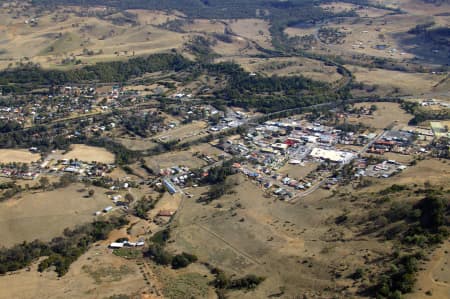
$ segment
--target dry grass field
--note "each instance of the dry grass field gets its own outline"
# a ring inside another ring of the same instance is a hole
[[[153,169],[159,169],[171,167],[176,166],[186,166],[190,168],[198,168],[206,165],[206,162],[198,158],[193,156],[194,151],[190,150],[184,151],[177,151],[171,152],[149,157],[147,157],[144,159],[147,165]]]
[[[293,165],[287,164],[278,170],[279,173],[284,175],[288,175],[290,178],[301,179],[305,177],[312,171],[316,169],[319,163],[309,162],[304,165]]]
[[[374,8],[372,7],[361,6],[349,3],[339,2],[330,2],[332,3],[323,4],[319,5],[324,9],[335,13],[338,13],[346,11],[355,11],[359,16],[364,17],[374,18],[384,16],[388,14],[390,12],[387,10]]]
[[[260,52],[253,47],[249,41],[241,37],[234,37],[231,43],[227,43],[219,41],[212,47],[213,51],[218,54],[225,57],[234,57],[238,58],[239,57],[260,54]]]
[[[313,27],[304,28],[294,27],[287,27],[284,31],[284,33],[290,36],[302,36],[314,34],[317,32],[317,28]]]
[[[389,179],[373,179],[374,185],[364,189],[363,192],[378,192],[392,185],[393,183],[401,185],[411,185],[416,184],[420,186],[426,183],[430,183],[431,185],[444,186],[448,185],[448,179],[450,175],[450,164],[445,161],[446,160],[441,161],[434,159],[427,159],[429,160],[418,161],[416,165],[409,167],[400,173]],[[392,155],[385,158],[393,158],[400,162],[402,162],[398,155],[396,156]]]
[[[226,25],[222,22],[214,20],[210,20],[198,19],[199,20],[194,20],[190,23],[187,24],[182,27],[183,30],[194,33],[194,32],[203,33],[214,33],[223,34],[225,31]]]
[[[116,17],[120,17],[120,13],[110,19],[102,19],[95,17],[78,16],[76,8],[53,12],[42,15],[38,20],[38,25],[33,27],[26,23],[29,19],[24,16],[13,18],[6,9],[0,9],[0,42],[1,48],[0,67],[6,67],[19,61],[25,57],[29,58],[34,62],[39,63],[44,67],[69,67],[61,64],[62,59],[71,56],[81,60],[83,64],[87,64],[104,61],[130,58],[134,55],[143,55],[165,51],[174,48],[182,48],[184,41],[182,34],[161,29],[155,26],[176,17],[169,16],[161,12],[149,12],[137,11],[137,18],[140,23],[136,26],[126,25],[119,25],[112,20]],[[93,50],[94,54],[90,56],[83,53],[83,49]]]
[[[132,137],[134,138],[128,138],[123,137],[114,139],[117,141],[126,147],[131,150],[148,150],[153,148],[157,146],[158,145],[156,142],[149,140],[138,138]]]
[[[348,122],[361,123],[375,129],[382,129],[386,128],[389,124],[400,125],[406,125],[413,116],[409,114],[407,114],[404,110],[400,108],[399,104],[394,103],[382,102],[375,102],[371,103],[360,103],[353,105],[357,108],[364,107],[369,107],[372,105],[377,105],[377,110],[373,112],[373,114],[369,116],[362,116],[359,118],[348,118]]]
[[[446,75],[442,74],[418,73],[410,73],[374,68],[372,69],[348,65],[347,66],[355,77],[357,82],[362,82],[369,85],[378,85],[376,92],[382,94],[388,94],[393,92],[397,89],[398,93],[405,94],[414,94],[418,95],[426,93],[433,92],[437,84],[444,79]]]
[[[406,299],[444,298],[448,298],[450,294],[450,267],[448,267],[450,260],[450,242],[447,240],[433,252],[428,262],[426,262],[424,270],[419,272],[416,286],[415,287],[414,292],[405,296]],[[426,294],[427,291],[431,291],[432,295]]]
[[[9,163],[16,162],[25,163],[29,163],[37,161],[41,158],[39,154],[35,154],[30,152],[30,151],[23,149],[1,149],[0,152],[0,163]]]
[[[182,141],[191,137],[199,136],[206,133],[205,129],[207,128],[208,124],[204,121],[193,121],[192,123],[184,125],[179,126],[154,136],[153,139],[160,141],[167,142],[175,140],[179,140]]]
[[[31,241],[35,239],[39,239],[45,241],[60,235],[66,227],[73,227],[76,225],[91,221],[95,211],[100,210],[111,204],[111,200],[104,194],[104,189],[94,187],[95,193],[92,198],[84,198],[88,191],[78,192],[85,187],[80,184],[75,184],[65,188],[47,192],[25,193],[18,198],[15,197],[7,201],[0,203],[0,233],[1,237],[0,246],[9,246],[24,241]]]
[[[77,159],[81,161],[89,162],[94,161],[102,163],[113,163],[115,159],[113,154],[105,149],[104,148],[89,146],[81,144],[72,145],[71,150],[62,156],[62,159]]]
[[[230,154],[226,153],[218,148],[206,143],[198,145],[197,145],[190,147],[190,151],[194,153],[198,152],[199,154],[203,154],[211,157],[219,161],[220,157],[220,156],[229,157],[230,157]]]
[[[450,10],[450,4],[445,1],[436,1],[439,5],[434,4],[432,1],[410,0],[383,0],[383,4],[389,7],[397,8],[401,8],[402,10],[407,12],[411,14],[422,14],[426,13],[429,15],[434,15],[442,13],[442,12]],[[370,2],[375,3],[379,2],[376,0],[370,0]]]
[[[298,57],[286,58],[247,58],[244,57],[240,58],[221,58],[216,61],[233,61],[241,65],[246,71],[260,73],[270,76],[274,75],[283,76],[296,76],[301,75],[316,80],[332,83],[338,81],[342,76],[337,73],[336,67],[332,66],[327,66],[322,62],[311,59]]]
[[[263,191],[241,176],[235,176],[239,183],[234,189],[236,193],[227,195],[208,205],[202,205],[190,199],[185,201],[174,224],[173,243],[169,242],[171,250],[192,252],[199,256],[199,258],[223,269],[228,273],[241,275],[252,273],[265,276],[266,280],[253,292],[230,292],[230,298],[265,298],[285,289],[284,296],[293,297],[303,294],[314,295],[325,298],[332,294],[334,286],[350,284],[346,279],[333,282],[330,272],[335,267],[347,268],[349,273],[363,263],[362,255],[368,250],[374,258],[387,250],[387,246],[369,240],[353,239],[352,232],[334,226],[329,220],[340,214],[347,204],[332,198],[326,198],[330,193],[320,191],[321,198],[308,197],[294,205],[289,204],[265,197]],[[195,194],[194,199],[205,189],[197,188],[190,191]],[[345,243],[340,242],[341,239],[346,239]]]
[[[271,35],[269,31],[269,23],[266,21],[258,19],[242,19],[240,20],[230,21],[229,24],[230,27],[233,32],[234,33],[240,36],[253,41],[265,48],[272,48],[271,41]]]

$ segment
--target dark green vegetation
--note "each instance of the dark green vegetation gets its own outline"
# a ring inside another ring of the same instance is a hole
[[[349,95],[347,91],[336,92],[329,84],[308,79],[302,76],[282,77],[275,76],[267,77],[259,75],[251,75],[243,70],[240,66],[232,63],[222,63],[218,64],[209,64],[204,66],[209,75],[220,77],[227,82],[227,86],[224,88],[215,92],[216,97],[224,100],[226,104],[246,108],[256,108],[262,112],[270,112],[322,103],[326,101],[340,100],[348,98]]]
[[[155,54],[144,58],[140,57],[131,59],[125,62],[116,61],[112,62],[98,63],[94,65],[67,71],[45,70],[33,65],[25,66],[18,69],[7,70],[0,73],[0,85],[19,84],[31,86],[50,85],[62,85],[68,83],[82,83],[105,82],[123,82],[143,75],[146,73],[161,71],[178,71],[187,68],[191,63],[180,55],[172,54]]]
[[[60,277],[66,274],[71,264],[80,256],[87,251],[90,245],[97,241],[106,239],[109,233],[114,229],[120,228],[128,222],[122,217],[117,218],[113,217],[108,220],[102,221],[95,221],[91,223],[80,226],[72,230],[65,228],[63,236],[55,238],[47,243],[37,240],[30,243],[25,242],[8,249],[0,249],[0,275],[10,271],[15,271],[25,267],[40,257],[49,256],[39,264],[38,269],[41,272],[53,266]]]
[[[113,254],[114,254],[121,257],[129,259],[134,259],[142,257],[142,251],[139,250],[135,248],[121,248],[113,250]]]
[[[147,213],[154,208],[157,201],[153,200],[152,198],[148,198],[144,196],[143,198],[136,202],[136,203],[133,208],[133,215],[134,215],[142,219],[148,220],[148,216]]]
[[[237,278],[233,279],[228,276],[223,270],[216,268],[212,268],[211,272],[215,277],[211,283],[215,288],[217,294],[219,298],[226,298],[226,291],[231,290],[253,290],[261,283],[265,280],[265,278],[251,274],[245,276],[241,278]]]
[[[442,137],[432,142],[432,146],[434,147],[432,154],[433,156],[439,158],[450,159],[450,142],[449,138]]]
[[[144,253],[144,256],[153,260],[156,264],[165,266],[170,265],[174,269],[178,269],[187,267],[188,265],[197,261],[198,259],[195,255],[184,252],[174,255],[170,253],[164,248],[166,243],[170,237],[170,229],[168,228],[158,232],[149,240],[153,242],[149,247]]]
[[[126,115],[124,115],[124,127],[130,132],[143,138],[151,136],[154,132],[150,131],[152,127],[162,125],[165,119],[156,112],[150,113],[140,113],[133,109]]]
[[[115,1],[95,0],[34,0],[33,4],[40,4],[49,6],[60,5],[106,5],[122,9],[137,9],[178,10],[193,18],[206,18],[210,19],[219,18],[247,18],[251,17],[272,18],[279,18],[291,16],[303,16],[307,17],[312,15],[317,17],[324,12],[310,1],[304,0],[293,0],[280,2],[278,1],[254,0],[168,0],[164,1],[150,0]],[[358,1],[362,3],[366,1]]]
[[[373,289],[373,293],[375,293],[376,298],[383,299],[385,298],[390,299],[401,298],[402,294],[408,293],[412,291],[416,280],[415,278],[415,274],[418,270],[417,264],[419,260],[423,258],[423,257],[420,253],[400,256],[397,252],[391,262],[391,268],[382,275],[378,284]]]
[[[365,216],[354,216],[347,214],[337,217],[335,223],[339,225],[347,225],[351,223],[364,226],[363,234],[372,235],[384,242],[390,241],[394,245],[395,251],[383,261],[384,269],[381,275],[369,277],[369,279],[378,283],[369,288],[363,286],[361,291],[370,297],[383,298],[400,298],[401,295],[412,291],[415,282],[418,269],[418,261],[424,258],[423,250],[431,249],[445,240],[450,236],[450,191],[434,187],[428,184],[421,188],[417,186],[401,185],[395,184],[377,193],[366,195],[371,197],[371,203],[366,207],[370,212]]]
[[[450,28],[444,27],[434,27],[434,22],[428,22],[430,23],[420,24],[409,30],[408,33],[413,34],[426,41],[426,42],[430,42],[436,45],[445,46],[447,47],[450,43]]]

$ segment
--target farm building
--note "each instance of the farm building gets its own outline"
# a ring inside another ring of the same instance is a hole
[[[113,249],[117,249],[122,248],[124,247],[124,243],[118,242],[114,242],[110,244],[109,247],[109,248]]]
[[[175,187],[170,180],[166,179],[163,179],[163,183],[165,187],[170,194],[175,194],[177,191]]]

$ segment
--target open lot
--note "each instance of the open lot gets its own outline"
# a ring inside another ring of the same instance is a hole
[[[192,123],[180,126],[170,130],[164,132],[157,135],[153,137],[153,139],[162,141],[167,142],[175,140],[179,140],[181,141],[188,138],[200,135],[200,134],[205,133],[205,129],[206,129],[208,125],[205,121],[193,121]]]
[[[39,154],[35,154],[30,152],[30,151],[23,149],[0,149],[0,163],[9,163],[16,162],[25,163],[29,163],[37,161],[41,158]]]
[[[68,227],[72,228],[76,225],[92,221],[94,211],[101,210],[111,204],[111,200],[104,194],[104,189],[92,187],[89,188],[95,190],[94,196],[90,198],[84,198],[88,191],[79,192],[80,189],[84,189],[83,184],[74,184],[66,188],[46,192],[26,193],[18,198],[15,197],[7,201],[0,203],[0,235],[2,236],[0,246],[10,246],[23,241],[31,241],[35,239],[39,239],[45,241],[62,234],[63,230]]]
[[[190,168],[196,168],[201,167],[206,165],[207,163],[199,158],[193,156],[193,153],[190,149],[185,151],[179,151],[171,152],[149,157],[147,157],[144,159],[147,165],[153,169],[160,169],[167,168],[175,166],[186,166]]]
[[[318,163],[312,162],[308,162],[304,164],[306,165],[293,165],[287,164],[278,170],[279,173],[284,175],[288,175],[290,178],[301,179],[305,177],[312,171],[316,169],[318,165]]]
[[[367,115],[362,116],[358,118],[349,118],[349,122],[361,123],[370,127],[378,129],[383,129],[391,124],[396,125],[406,125],[411,118],[412,120],[412,115],[407,114],[404,110],[400,108],[399,104],[394,103],[380,102],[375,102],[371,103],[361,103],[355,104],[355,108],[365,107],[369,107],[372,105],[377,105],[377,110],[373,112],[373,115],[365,116]]]
[[[72,145],[71,149],[67,154],[62,155],[62,159],[77,159],[83,161],[89,162],[94,161],[102,163],[114,163],[114,155],[105,149],[104,148],[89,146],[81,144]]]

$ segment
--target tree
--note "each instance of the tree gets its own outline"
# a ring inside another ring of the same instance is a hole
[[[94,189],[90,189],[88,192],[88,196],[91,197],[95,194],[95,190]]]
[[[40,185],[40,186],[44,191],[47,188],[50,182],[48,178],[43,176],[44,177],[41,177],[39,181]]]
[[[429,229],[433,231],[437,231],[442,224],[443,226],[445,219],[445,205],[443,200],[434,196],[430,194],[420,201],[415,207],[421,210],[420,221],[422,228]]]

